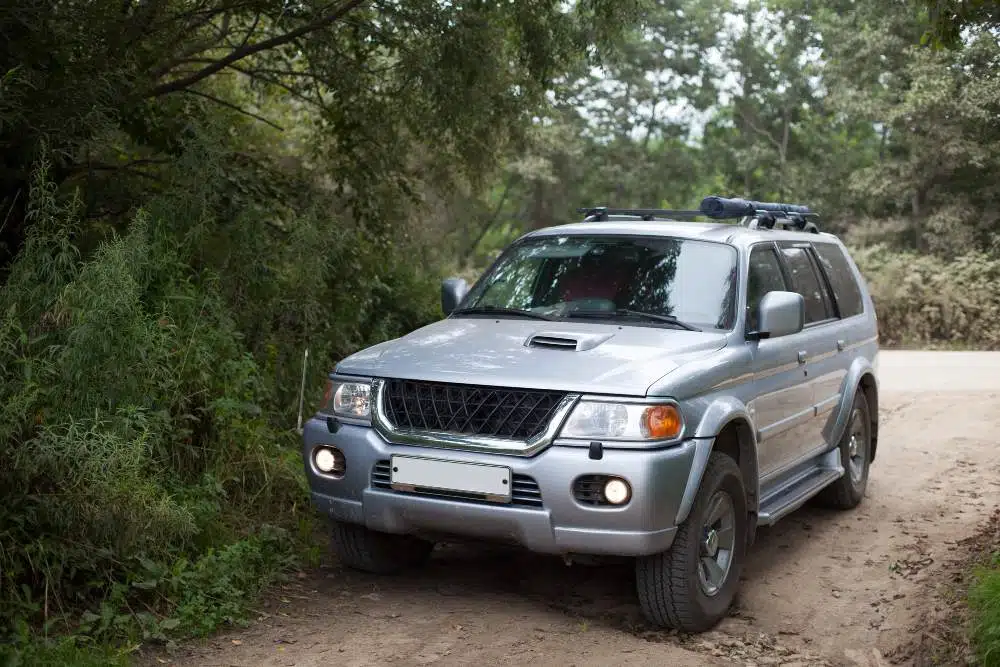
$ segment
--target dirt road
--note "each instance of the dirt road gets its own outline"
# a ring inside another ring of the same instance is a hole
[[[630,567],[567,567],[559,560],[493,548],[450,548],[440,551],[425,571],[393,579],[359,575],[333,566],[313,572],[276,592],[251,628],[186,647],[168,661],[177,665],[356,666],[379,665],[601,665],[876,665],[913,662],[913,654],[901,649],[919,630],[919,614],[928,603],[925,592],[956,548],[956,541],[970,535],[1000,501],[1000,353],[883,352],[881,362],[882,397],[880,446],[865,503],[853,512],[837,513],[807,507],[762,533],[751,551],[740,598],[732,615],[714,632],[688,639],[646,628],[635,601]]]

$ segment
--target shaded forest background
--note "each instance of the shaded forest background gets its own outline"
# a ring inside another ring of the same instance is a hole
[[[325,371],[346,354],[439,318],[438,281],[449,274],[476,275],[504,245],[526,229],[576,220],[576,207],[594,205],[692,208],[709,193],[810,204],[852,246],[876,297],[883,344],[1000,348],[1000,201],[1000,50],[995,3],[900,0],[594,0],[499,3],[441,0],[305,2],[251,0],[13,0],[0,6],[0,461],[0,658],[117,661],[124,646],[203,634],[243,618],[259,589],[292,565],[320,557],[294,432],[302,351],[310,347],[309,398],[318,397]]]

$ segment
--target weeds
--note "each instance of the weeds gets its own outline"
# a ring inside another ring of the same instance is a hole
[[[984,667],[1000,667],[1000,552],[994,552],[991,564],[977,568],[969,594],[969,601],[972,614],[972,640],[978,657]]]

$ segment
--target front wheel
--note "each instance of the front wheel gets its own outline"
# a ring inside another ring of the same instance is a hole
[[[736,594],[743,565],[747,541],[748,519],[745,491],[739,467],[731,457],[719,452],[712,452],[690,515],[679,528],[670,549],[663,553],[636,559],[636,581],[640,605],[645,616],[653,624],[689,632],[702,632],[710,629],[726,616]]]
[[[433,543],[412,536],[383,533],[371,530],[361,525],[334,521],[331,532],[331,545],[340,562],[350,568],[376,574],[393,574],[408,568],[422,564],[429,558],[433,548]]]

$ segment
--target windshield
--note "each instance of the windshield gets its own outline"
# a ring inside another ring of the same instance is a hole
[[[531,239],[519,244],[506,253],[475,286],[462,305],[462,311],[503,309],[528,312],[554,319],[597,317],[624,319],[650,326],[670,326],[669,319],[700,329],[729,330],[734,325],[737,257],[736,248],[725,244],[669,237],[638,237],[562,236]]]

